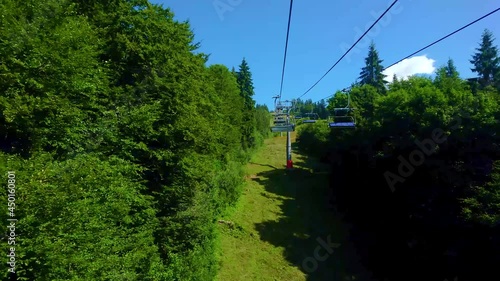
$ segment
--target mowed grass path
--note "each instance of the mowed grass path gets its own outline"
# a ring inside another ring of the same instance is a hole
[[[328,207],[328,166],[322,165],[317,161],[298,154],[294,151],[292,156],[295,170],[285,171],[286,153],[286,135],[282,136],[269,139],[246,167],[246,180],[242,195],[237,205],[226,218],[221,218],[224,222],[219,223],[220,238],[220,268],[216,281],[253,281],[282,280],[286,281],[319,280],[369,280],[357,265],[357,258],[347,238],[347,231],[336,214]],[[326,250],[318,239],[335,245]],[[295,142],[295,133],[292,133],[292,143]]]

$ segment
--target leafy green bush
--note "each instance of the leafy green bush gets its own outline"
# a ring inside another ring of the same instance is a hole
[[[138,166],[116,158],[104,161],[90,155],[80,155],[75,158],[60,162],[53,161],[49,154],[38,154],[27,161],[0,153],[1,160],[8,160],[8,170],[15,171],[16,177],[16,216],[19,220],[16,227],[16,247],[18,280],[151,280],[153,275],[164,271],[153,237],[153,231],[159,226],[150,196],[144,195],[145,187],[140,177]],[[1,166],[0,174],[6,175],[7,167]],[[6,214],[2,212],[2,219],[6,222]],[[165,271],[163,280],[167,280],[168,275]]]
[[[470,188],[470,197],[462,199],[463,205],[462,214],[466,220],[486,225],[491,227],[500,225],[500,161],[496,161],[494,164],[492,174],[491,173],[492,180],[484,186],[475,186]]]
[[[305,152],[315,156],[319,156],[323,155],[328,147],[328,143],[331,132],[331,130],[328,125],[327,121],[320,120],[315,123],[307,123],[296,127],[297,133],[297,144],[299,149]]]

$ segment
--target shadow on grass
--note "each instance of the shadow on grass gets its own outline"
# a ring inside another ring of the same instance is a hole
[[[262,240],[284,249],[284,256],[290,263],[298,268],[307,276],[305,280],[314,281],[336,281],[353,280],[348,276],[356,276],[356,280],[370,281],[368,275],[358,266],[359,262],[353,248],[347,240],[347,230],[333,210],[329,208],[328,166],[320,164],[314,159],[296,154],[294,161],[295,169],[289,172],[284,169],[276,169],[259,173],[253,180],[265,187],[267,193],[281,201],[281,218],[275,221],[266,221],[255,226]]]
[[[278,169],[278,168],[272,165],[266,164],[262,164],[253,162],[249,162],[249,164],[260,166],[264,167],[268,167],[274,169]]]

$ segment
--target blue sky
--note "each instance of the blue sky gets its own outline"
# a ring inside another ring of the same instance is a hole
[[[224,64],[229,68],[238,67],[244,56],[251,69],[255,90],[254,98],[258,104],[266,104],[272,109],[272,96],[279,94],[290,0],[153,0],[152,2],[170,8],[178,21],[189,20],[197,42],[202,43],[199,52],[210,54],[209,64]],[[326,77],[302,98],[317,101],[351,84],[358,77],[368,51],[368,43],[373,40],[385,67],[466,24],[500,7],[499,1],[475,0],[400,0],[391,10]],[[326,0],[306,1],[294,0],[282,97],[283,100],[297,98],[310,88],[343,54],[394,0]],[[469,61],[479,43],[481,34],[486,27],[496,36],[495,45],[500,45],[500,11],[420,53],[410,60],[390,70],[401,76],[417,73],[431,73],[435,67],[443,66],[449,58],[453,59],[462,77],[466,78],[474,76]]]

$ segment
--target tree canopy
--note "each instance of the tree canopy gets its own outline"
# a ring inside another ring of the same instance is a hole
[[[240,194],[243,165],[262,140],[269,135],[269,111],[260,107],[256,110],[249,62],[243,59],[238,74],[223,65],[206,65],[208,56],[197,51],[199,44],[195,42],[189,23],[176,21],[170,9],[145,1],[96,1],[64,0],[20,1],[6,0],[0,3],[2,11],[1,25],[10,27],[0,30],[0,174],[15,171],[19,184],[15,194],[21,207],[15,212],[18,219],[16,254],[19,258],[15,266],[20,280],[213,280],[217,269],[215,221],[228,206],[235,204]],[[4,262],[3,280],[9,280]],[[3,242],[2,247],[7,252],[9,245]],[[1,217],[5,222],[8,214],[2,213]],[[7,206],[6,196],[1,201]]]
[[[334,205],[352,225],[351,237],[357,241],[357,249],[369,268],[378,276],[393,280],[443,280],[447,276],[459,276],[466,280],[473,280],[493,274],[495,268],[490,261],[499,259],[500,201],[498,194],[499,167],[500,91],[492,87],[497,59],[491,41],[492,33],[484,33],[479,51],[471,62],[480,76],[481,87],[475,88],[459,74],[451,58],[435,71],[435,78],[415,76],[396,79],[385,87],[382,76],[376,74],[381,61],[371,45],[366,67],[362,68],[361,84],[352,86],[347,92],[339,91],[328,101],[327,109],[332,113],[332,109],[345,104],[349,93],[357,122],[355,130],[330,129],[325,123],[308,124],[298,128],[298,147],[303,151],[321,158],[331,164],[331,192]],[[385,252],[388,256],[382,261],[379,255],[372,254]],[[433,265],[447,263],[446,268]],[[456,254],[443,256],[443,251]],[[434,268],[425,273],[421,268]],[[414,272],[410,278],[407,272]]]

